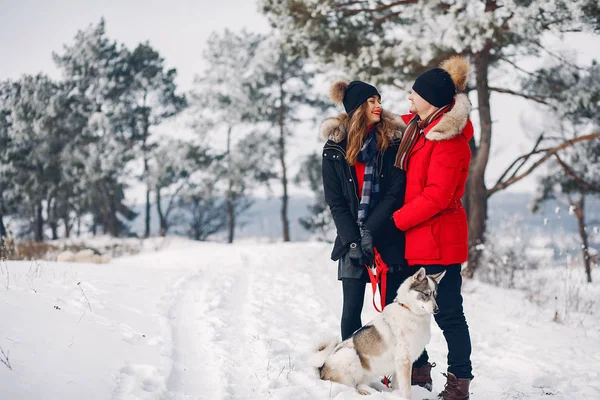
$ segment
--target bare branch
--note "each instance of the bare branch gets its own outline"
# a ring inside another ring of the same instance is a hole
[[[523,161],[521,163],[515,170],[509,179],[514,177],[529,158],[529,157],[537,152],[537,148],[543,139],[545,135],[542,133],[537,140],[531,152],[516,159],[511,164],[504,172],[497,181],[496,184],[497,185],[503,181],[506,176],[519,161]]]
[[[572,168],[563,161],[558,154],[554,154],[554,155],[558,162],[563,168],[563,170],[583,187],[587,190],[594,191],[600,191],[600,187],[596,186],[593,184],[586,181],[575,173]]]
[[[487,196],[488,198],[495,193],[506,188],[511,185],[519,181],[533,172],[536,168],[542,164],[548,159],[561,150],[573,145],[574,144],[580,142],[592,140],[600,137],[600,131],[598,131],[593,133],[568,140],[555,147],[551,148],[537,150],[521,156],[517,159],[532,156],[530,155],[545,152],[546,154],[537,161],[526,171],[503,182],[499,182],[490,189],[487,190]]]
[[[570,62],[566,59],[559,55],[552,52],[545,47],[540,43],[538,42],[534,42],[534,44],[551,56],[557,59],[558,60],[563,64],[569,65],[571,67],[580,70],[589,71],[589,68],[581,67]]]
[[[501,57],[500,60],[505,62],[509,64],[518,70],[533,77],[535,77],[538,75],[534,73],[526,70],[520,67],[506,57]]]
[[[5,365],[12,371],[12,367],[10,363],[9,356],[9,351],[8,351],[5,353],[3,349],[0,346],[0,352],[2,356],[1,358],[0,356],[0,362],[1,362]]]
[[[548,106],[553,107],[550,103],[547,102],[542,98],[538,96],[529,95],[522,93],[516,92],[512,90],[503,88],[493,87],[489,87],[489,90],[492,91],[500,93],[508,94],[534,101]]]

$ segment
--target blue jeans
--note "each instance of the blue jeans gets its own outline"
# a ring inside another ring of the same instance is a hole
[[[462,278],[460,273],[461,269],[461,264],[453,264],[448,266],[436,265],[424,265],[427,274],[434,274],[447,270],[439,285],[436,300],[440,311],[434,317],[436,322],[442,331],[447,343],[448,351],[448,372],[454,374],[457,378],[472,379],[472,367],[470,359],[471,351],[471,344],[469,330],[463,311],[463,301],[461,293]],[[428,363],[428,355],[426,349],[419,358],[414,362],[413,367],[418,368]],[[416,266],[414,273],[422,266]]]

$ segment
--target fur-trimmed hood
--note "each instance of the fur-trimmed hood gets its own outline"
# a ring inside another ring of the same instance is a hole
[[[467,95],[463,93],[460,93],[455,96],[455,103],[451,110],[447,112],[440,118],[438,122],[433,125],[426,134],[426,138],[429,140],[436,141],[448,140],[461,134],[467,123],[471,109],[471,104]]]
[[[346,139],[347,134],[346,129],[349,120],[349,116],[345,113],[342,113],[334,117],[329,118],[322,122],[320,129],[320,138],[325,141],[330,140],[339,143]],[[389,121],[393,129],[388,132],[385,132],[390,140],[400,139],[405,131],[406,125],[401,116],[392,113],[385,110],[382,110],[381,118]]]

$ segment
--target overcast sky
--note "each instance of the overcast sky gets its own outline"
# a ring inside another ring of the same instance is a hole
[[[165,59],[168,67],[176,67],[179,75],[178,84],[183,91],[191,88],[194,76],[203,70],[202,51],[211,32],[230,28],[235,30],[245,28],[263,33],[269,30],[266,18],[259,14],[254,0],[171,0],[167,1],[149,0],[139,1],[119,0],[22,0],[14,1],[0,0],[0,79],[15,79],[24,74],[46,73],[55,78],[60,78],[51,57],[52,51],[61,51],[63,45],[72,42],[77,31],[98,22],[101,17],[105,17],[107,36],[132,48],[147,39]],[[492,95],[494,131],[492,142],[492,158],[488,167],[487,179],[491,185],[517,155],[528,151],[540,128],[536,122],[523,123],[527,121],[540,121],[539,117],[533,119],[534,111],[530,104],[524,100],[505,95]],[[321,145],[315,139],[318,133],[314,132],[301,132],[291,145],[290,163],[297,165],[304,154],[319,149]],[[572,40],[560,47],[571,49],[585,59],[599,55],[600,39],[593,41]],[[531,191],[535,186],[535,179],[529,178],[514,186],[510,190]],[[389,104],[384,100],[384,107],[401,114],[406,111],[407,103]]]
[[[268,22],[257,11],[255,2],[251,0],[146,0],[140,1],[122,0],[0,0],[0,79],[17,78],[24,73],[33,74],[41,71],[59,79],[59,75],[52,60],[52,52],[61,50],[64,44],[71,44],[77,31],[98,23],[101,17],[105,17],[107,35],[131,48],[142,42],[148,40],[166,60],[168,67],[177,67],[179,75],[178,82],[182,89],[189,89],[195,74],[201,72],[203,67],[201,56],[205,43],[211,32],[227,28],[236,29],[245,27],[251,30],[264,32],[268,30]]]

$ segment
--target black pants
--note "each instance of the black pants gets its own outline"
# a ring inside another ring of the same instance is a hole
[[[461,290],[462,278],[460,273],[461,267],[459,263],[447,266],[433,265],[425,266],[427,274],[435,274],[446,270],[446,273],[439,285],[436,300],[440,311],[434,317],[436,322],[442,331],[446,340],[448,349],[448,372],[454,374],[457,378],[472,379],[472,368],[470,359],[471,351],[471,344],[468,326],[463,311],[463,300],[461,294]],[[425,365],[428,361],[428,355],[425,350],[420,357],[414,362],[413,367],[417,368]],[[415,272],[421,267],[416,265]]]
[[[370,283],[367,284],[363,279],[342,278],[343,300],[343,305],[341,321],[341,332],[342,340],[346,339],[362,326],[361,315],[364,301],[365,289],[367,285],[371,287]],[[402,271],[387,274],[386,305],[392,303],[395,297],[398,288],[403,281],[407,278],[408,274]]]

